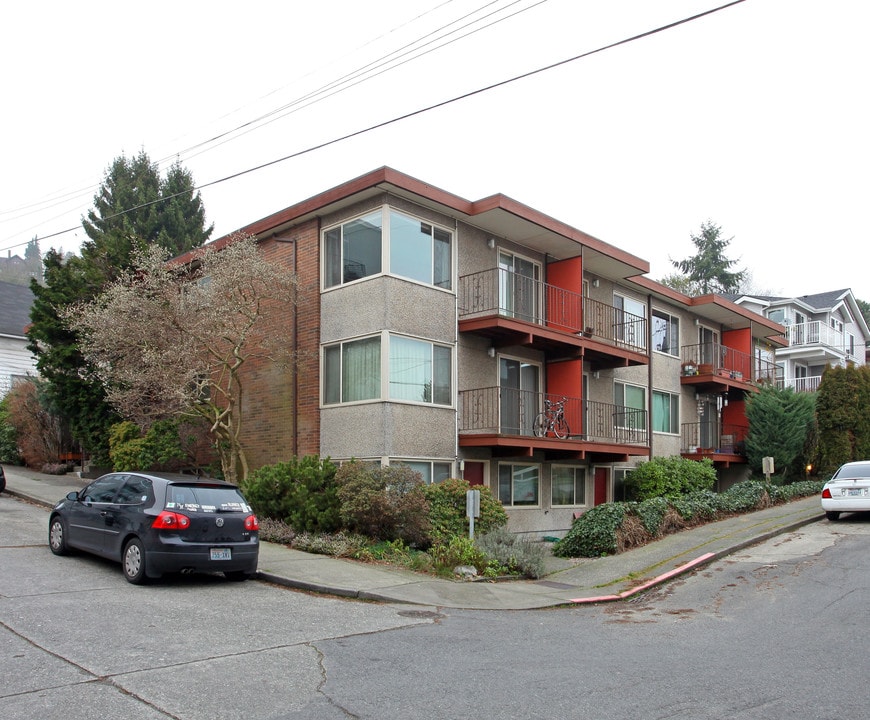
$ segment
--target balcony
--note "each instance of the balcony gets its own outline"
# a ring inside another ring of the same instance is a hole
[[[745,464],[745,440],[749,427],[730,424],[724,424],[715,420],[705,422],[687,423],[681,424],[681,454],[685,457],[697,460],[707,457],[713,460],[714,464],[727,467],[734,463]]]
[[[646,346],[647,320],[559,287],[504,269],[492,269],[460,277],[458,292],[459,314],[459,330],[486,336],[498,347],[522,345],[548,352],[553,357],[580,357],[593,363],[595,369],[648,364],[649,354]]]
[[[790,388],[797,392],[816,392],[820,385],[823,376],[808,376],[789,378],[777,378],[776,383],[778,388]]]
[[[752,383],[765,382],[774,382],[776,378],[776,366],[773,362],[741,352],[718,343],[703,343],[694,345],[688,345],[681,348],[682,369],[681,374],[681,384],[697,386],[697,390],[703,392],[726,392],[732,388],[742,390],[751,389]]]
[[[543,452],[548,459],[589,459],[600,462],[625,461],[631,456],[648,455],[647,411],[577,398],[564,398],[564,413],[568,427],[565,438],[559,438],[551,431],[536,431],[535,421],[544,406],[544,400],[559,401],[563,398],[540,393],[500,387],[487,387],[459,392],[459,445],[463,447],[488,447],[497,455],[530,457],[537,451]]]

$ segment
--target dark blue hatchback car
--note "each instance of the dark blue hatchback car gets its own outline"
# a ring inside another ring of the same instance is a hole
[[[259,525],[255,515],[237,487],[218,480],[175,474],[144,472],[118,472],[104,475],[79,491],[70,493],[52,509],[49,521],[49,547],[57,555],[64,555],[73,550],[81,550],[120,562],[126,579],[131,583],[140,584],[169,572],[218,571],[233,580],[245,580],[256,573],[259,547]]]

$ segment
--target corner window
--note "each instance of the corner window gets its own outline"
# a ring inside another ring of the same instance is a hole
[[[679,356],[680,349],[679,344],[679,318],[658,310],[652,310],[652,341],[654,350],[674,356]]]
[[[653,431],[662,433],[679,434],[679,395],[660,391],[653,391],[652,399],[653,425]]]
[[[441,482],[451,476],[452,466],[450,462],[397,460],[398,461],[391,461],[391,464],[402,465],[406,466],[419,473],[424,483],[429,484]]]
[[[586,504],[586,467],[553,465],[551,473],[551,506],[570,506]]]
[[[646,304],[631,297],[614,294],[614,300],[613,305],[616,310],[615,319],[615,339],[633,347],[646,348]]]
[[[390,399],[449,405],[452,403],[451,380],[451,347],[438,345],[428,342],[405,337],[392,335],[390,339],[389,370],[389,393]]]
[[[500,464],[498,472],[498,499],[506,506],[520,507],[525,506],[537,506],[539,502],[539,466],[535,465],[509,464]]]
[[[323,404],[343,403],[376,399],[380,398],[381,372],[381,340],[379,336],[337,344],[325,347],[323,353]]]
[[[381,208],[376,211],[323,231],[323,288],[331,288],[385,272],[444,289],[452,289],[452,234],[448,231],[388,208]],[[385,260],[388,267],[382,267]]]
[[[383,370],[388,380],[388,398],[394,400],[452,406],[452,347],[397,335],[378,336],[328,345],[323,348],[322,375],[322,401],[324,405],[374,400],[383,398],[382,378],[382,342],[388,355]]]

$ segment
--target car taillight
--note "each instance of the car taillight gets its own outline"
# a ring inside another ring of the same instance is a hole
[[[255,531],[259,529],[259,524],[258,520],[255,515],[250,515],[245,518],[244,524],[245,530],[250,531]]]
[[[822,498],[828,499],[832,499],[832,495],[830,489],[826,488],[822,490]]]
[[[152,525],[154,529],[182,530],[190,527],[190,518],[182,514],[169,511],[162,511],[154,521]]]

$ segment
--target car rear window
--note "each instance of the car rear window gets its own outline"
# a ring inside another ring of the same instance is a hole
[[[841,467],[834,476],[835,479],[841,479],[870,477],[870,463],[863,463],[856,465],[850,465]]]
[[[251,509],[237,488],[222,486],[196,485],[180,485],[174,484],[167,487],[166,509],[178,510],[188,512],[218,513],[241,512],[250,513]]]

